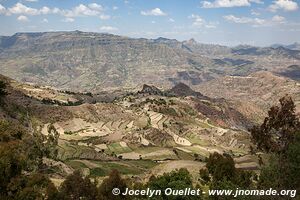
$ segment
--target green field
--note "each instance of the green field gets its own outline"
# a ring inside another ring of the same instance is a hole
[[[76,170],[80,170],[84,168],[89,168],[90,170],[90,175],[93,177],[101,177],[109,175],[109,174],[113,169],[117,169],[121,174],[128,175],[136,175],[141,174],[152,168],[157,165],[157,163],[153,161],[149,160],[145,160],[125,161],[105,161],[107,162],[101,161],[89,161],[93,166],[94,167],[88,166],[79,160],[70,160],[65,163],[70,166],[74,169]]]
[[[65,162],[67,165],[72,167],[73,169],[78,170],[82,169],[83,168],[88,168],[85,164],[79,161],[71,160]]]
[[[114,154],[119,154],[131,152],[132,150],[128,147],[123,147],[119,144],[121,143],[113,143],[108,145],[107,145],[109,150],[112,152],[116,153]]]

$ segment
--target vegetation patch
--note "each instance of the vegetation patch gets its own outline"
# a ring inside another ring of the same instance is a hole
[[[101,176],[107,176],[113,169],[117,170],[121,173],[125,175],[135,175],[143,173],[145,170],[133,165],[129,165],[123,162],[118,162],[120,163],[114,162],[102,162],[94,161],[92,162],[96,164],[100,167],[92,168],[91,171],[90,175],[94,177]]]
[[[78,170],[84,168],[89,168],[83,163],[78,161],[72,160],[68,160],[70,161],[66,161],[66,164],[72,167],[73,169]]]
[[[107,171],[101,168],[94,168],[90,170],[90,174],[92,177],[105,176],[107,175]]]
[[[121,143],[113,143],[108,145],[107,145],[110,151],[116,153],[114,154],[119,154],[131,152],[133,151],[128,147],[124,147],[119,144]]]

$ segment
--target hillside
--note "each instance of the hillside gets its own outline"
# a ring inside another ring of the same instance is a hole
[[[114,101],[108,102],[95,98],[93,104],[82,101],[78,102],[78,98],[93,98],[92,94],[65,93],[46,87],[40,87],[23,84],[2,76],[1,79],[7,83],[7,95],[3,100],[0,111],[1,120],[18,121],[30,132],[36,132],[47,137],[51,131],[55,130],[59,134],[57,149],[58,153],[57,160],[45,159],[45,163],[51,172],[50,176],[55,181],[60,181],[68,174],[77,169],[96,177],[105,177],[112,168],[122,168],[121,172],[126,175],[136,175],[149,177],[151,173],[159,173],[181,167],[186,167],[196,169],[203,167],[203,163],[194,159],[202,160],[212,152],[229,153],[236,157],[240,157],[248,154],[250,142],[249,135],[246,130],[252,123],[249,119],[233,108],[232,104],[220,99],[214,99],[203,96],[200,92],[195,92],[186,85],[180,84],[169,90],[163,91],[153,86],[144,86],[140,91],[118,95]],[[244,163],[243,167],[258,167],[254,158]],[[174,93],[181,88],[187,89],[188,93]]]
[[[213,98],[222,98],[234,101],[235,108],[237,109],[245,115],[252,115],[252,119],[261,120],[266,115],[266,111],[273,105],[277,103],[280,98],[286,95],[292,96],[295,102],[298,113],[300,110],[300,83],[287,78],[282,77],[266,71],[262,71],[260,72],[256,72],[244,77],[238,76],[225,76],[205,83],[198,86],[197,89],[203,93],[203,94]]]
[[[140,87],[144,84],[154,84],[166,89],[181,82],[191,86],[196,86],[204,82],[226,75],[247,75],[255,71],[266,70],[277,72],[282,72],[290,66],[300,64],[299,51],[287,49],[283,47],[273,48],[268,47],[264,48],[244,46],[240,46],[233,48],[217,45],[201,44],[192,39],[184,42],[165,38],[151,39],[137,39],[108,34],[75,31],[73,32],[16,33],[16,35],[0,37],[0,73],[19,81],[51,86],[63,90],[98,93],[99,92],[120,89],[125,90]]]

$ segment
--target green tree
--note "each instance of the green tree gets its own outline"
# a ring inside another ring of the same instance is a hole
[[[284,189],[286,188],[300,190],[300,178],[299,180],[300,174],[300,131],[295,134],[294,139],[292,143],[290,143],[285,153],[286,154],[279,154],[281,155],[273,154],[271,157],[268,164],[263,167],[261,173],[260,178],[258,183],[260,188],[268,188],[272,187],[273,188]]]
[[[36,142],[35,138],[31,135],[21,126],[15,122],[0,121],[0,194],[1,199],[22,199],[26,200],[33,199],[42,199],[46,194],[46,189],[50,183],[49,179],[38,172],[40,161],[43,155],[37,148]]]
[[[209,158],[207,160],[206,166],[208,170],[208,171],[212,176],[213,181],[219,181],[225,179],[231,181],[235,176],[236,171],[232,157],[226,154],[224,155],[222,155],[216,152],[212,153],[214,154],[210,154]]]
[[[161,176],[156,176],[158,177],[152,176],[150,179],[148,183],[148,187],[152,189],[162,190],[163,191],[167,189],[168,188],[179,190],[187,188],[196,189],[193,185],[192,177],[187,169],[181,168],[181,169],[173,171],[169,173],[165,173]],[[184,200],[201,199],[201,196],[171,196],[167,196],[162,193],[162,196],[158,196],[153,198],[154,199],[179,200]]]
[[[251,131],[252,138],[255,144],[257,144],[258,149],[265,151],[271,155],[269,161],[262,168],[258,183],[258,187],[263,189],[271,187],[277,189],[294,189],[299,190],[300,188],[300,147],[300,123],[299,119],[295,113],[295,105],[291,97],[286,96],[280,99],[280,106],[272,106],[262,125],[254,127]],[[276,199],[283,199],[285,198],[280,196]]]
[[[6,83],[4,81],[0,81],[0,98],[6,95],[7,93],[5,89],[6,89]]]
[[[50,182],[47,187],[46,190],[47,200],[61,200],[61,198],[62,200],[61,195],[58,190],[52,182]]]
[[[210,181],[211,180],[210,177],[208,170],[205,168],[203,168],[199,171],[200,175],[201,181],[203,185],[208,184]]]
[[[98,199],[101,200],[116,200],[127,199],[127,197],[122,195],[114,195],[113,196],[112,191],[114,188],[118,188],[122,194],[125,190],[127,186],[125,180],[121,177],[119,172],[116,170],[112,170],[108,178],[105,179],[102,183],[98,190]]]
[[[49,184],[52,184],[50,180],[45,175],[38,173],[34,173],[28,176],[20,176],[16,178],[13,179],[9,185],[9,191],[14,194],[13,196],[14,198],[15,199],[30,200],[34,200],[45,199],[47,195],[47,188]]]
[[[253,178],[254,174],[250,171],[246,171],[235,168],[234,161],[230,155],[226,154],[222,155],[216,152],[208,157],[206,161],[206,169],[201,169],[200,172],[201,184],[208,185],[210,189],[224,189],[235,190],[238,188],[243,189],[249,189],[253,187]],[[232,196],[209,196],[209,199],[224,199],[228,200],[232,199]],[[244,196],[240,196],[234,199],[251,199],[251,197]]]
[[[80,172],[78,171],[74,171],[73,174],[69,175],[66,179],[62,184],[60,190],[60,195],[61,199],[66,200],[82,200],[80,199],[89,200],[95,200],[97,195],[97,191],[96,186],[94,183],[92,183],[88,177],[83,178]]]
[[[289,143],[293,141],[294,135],[297,130],[300,130],[300,123],[298,118],[295,112],[295,105],[291,97],[285,96],[279,100],[280,105],[271,107],[269,111],[268,110],[268,115],[260,126],[255,126],[250,130],[252,137],[252,141],[256,144],[259,149],[267,152],[271,152],[280,154],[280,153],[285,151],[288,147]]]

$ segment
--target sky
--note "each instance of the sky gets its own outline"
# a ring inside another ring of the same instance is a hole
[[[181,41],[193,38],[197,41],[202,43],[217,44],[233,46],[241,44],[245,44],[261,46],[267,46],[273,44],[287,44],[296,42],[300,42],[300,0],[202,0],[90,0],[85,1],[81,0],[0,0],[0,35],[12,35],[17,32],[73,31],[77,30],[89,32],[103,32],[132,37],[137,38],[152,38],[163,37],[175,39]]]

